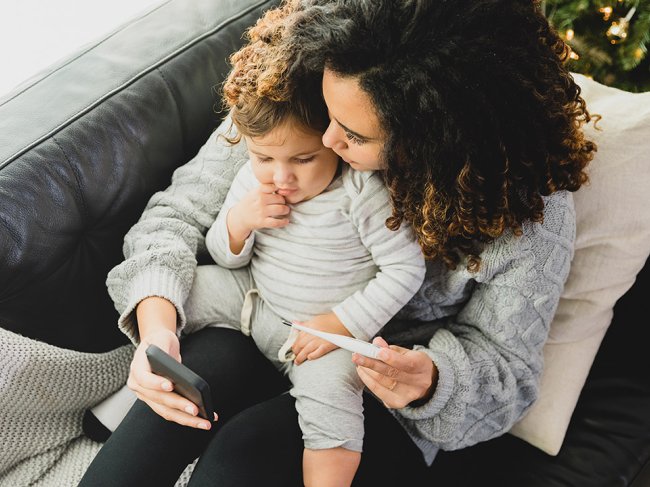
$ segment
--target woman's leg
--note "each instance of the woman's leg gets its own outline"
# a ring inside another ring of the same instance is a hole
[[[197,465],[188,487],[204,487],[217,485],[221,487],[285,487],[302,486],[302,465],[303,441],[293,398],[287,393],[255,405],[239,413],[228,422],[211,441]],[[400,485],[419,486],[427,471],[420,451],[388,410],[372,396],[364,393],[365,419],[364,449],[361,462],[353,483],[354,487],[376,487],[380,485]]]
[[[206,487],[210,486],[229,487],[283,487],[302,486],[302,463],[303,441],[293,398],[287,393],[248,408],[231,419],[210,442],[195,468],[188,487]]]
[[[86,487],[118,486],[123,487],[148,485],[173,486],[183,469],[199,456],[214,434],[234,415],[252,405],[276,395],[288,389],[289,383],[257,349],[251,338],[233,330],[220,328],[206,328],[181,340],[181,353],[183,362],[209,383],[213,397],[213,405],[220,418],[209,432],[182,426],[165,420],[152,411],[145,403],[138,401],[96,456],[79,485]]]
[[[425,483],[424,479],[430,474],[421,452],[404,429],[384,405],[369,393],[364,393],[364,423],[365,427],[364,446],[361,462],[352,487],[375,487],[379,485],[403,485],[411,487],[423,487],[431,484],[430,480]]]

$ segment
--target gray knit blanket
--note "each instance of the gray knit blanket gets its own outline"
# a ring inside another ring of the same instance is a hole
[[[127,345],[106,353],[94,354],[62,349],[0,329],[0,487],[47,486],[57,487],[76,486],[88,465],[101,446],[82,435],[82,420],[84,411],[98,403],[125,384],[133,351],[133,345]]]
[[[125,384],[133,351],[133,345],[127,345],[106,353],[95,354],[63,349],[4,330],[0,328],[0,485],[10,487],[33,486],[76,486],[88,465],[101,446],[82,435],[82,420],[84,411],[98,403]]]
[[[0,328],[0,487],[76,487],[88,466],[102,445],[85,437],[82,430],[82,420],[85,410],[104,400],[125,384],[134,349],[130,344],[106,353],[85,353],[60,348],[16,334]],[[195,464],[190,464],[179,479],[175,487],[185,487]]]

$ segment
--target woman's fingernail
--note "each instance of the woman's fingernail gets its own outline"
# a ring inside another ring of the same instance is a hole
[[[188,406],[184,408],[186,409],[185,410],[188,414],[192,415],[196,414],[194,412],[194,408],[192,406]]]
[[[217,421],[218,420],[218,416],[217,413],[214,413],[214,421]]]
[[[162,384],[162,388],[165,390],[170,391],[172,390],[172,384],[169,382],[163,382]]]
[[[210,424],[208,423],[204,423],[202,422],[198,424],[198,427],[205,430],[209,430],[210,428]]]

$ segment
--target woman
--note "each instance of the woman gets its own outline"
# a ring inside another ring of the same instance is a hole
[[[579,129],[589,117],[579,91],[563,63],[569,51],[533,3],[510,0],[475,1],[290,1],[261,19],[262,41],[283,44],[293,81],[321,75],[323,94],[332,121],[322,140],[354,168],[382,170],[394,207],[388,228],[412,224],[428,262],[426,284],[375,342],[386,349],[381,361],[353,355],[360,377],[366,385],[364,454],[354,485],[414,481],[432,462],[438,449],[462,448],[506,433],[534,401],[542,366],[542,347],[568,271],[576,227],[571,194],[587,180],[584,170],[596,150]],[[125,238],[126,261],[111,272],[108,284],[121,315],[120,325],[140,340],[128,384],[141,399],[99,453],[80,485],[172,485],[186,464],[201,455],[189,485],[300,485],[302,442],[286,380],[257,353],[251,341],[231,329],[205,328],[178,341],[176,330],[196,322],[202,304],[191,295],[198,254],[236,168],[246,155],[213,136],[195,159],[178,170],[169,189],[153,197],[141,219]],[[219,420],[212,424],[196,417],[196,406],[166,389],[167,381],[149,373],[143,354],[148,343],[157,344],[204,376],[213,388]]]

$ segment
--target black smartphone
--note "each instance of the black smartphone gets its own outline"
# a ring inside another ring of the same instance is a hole
[[[193,402],[199,409],[198,415],[203,418],[212,422],[214,418],[210,389],[208,383],[186,366],[178,362],[168,354],[158,347],[154,345],[149,345],[145,352],[151,367],[153,373],[164,377],[171,381],[174,385],[174,391]]]

